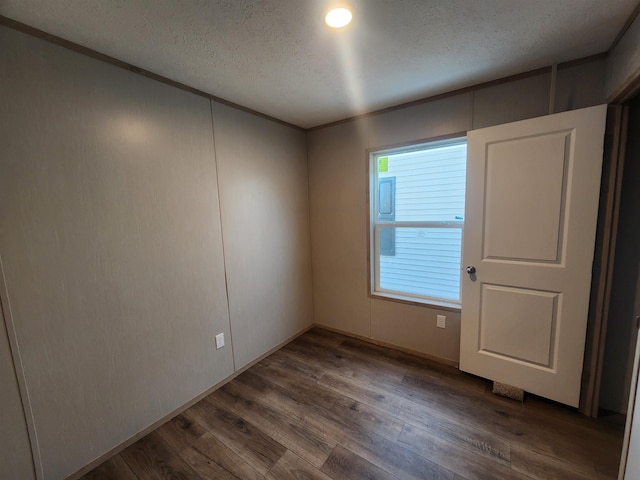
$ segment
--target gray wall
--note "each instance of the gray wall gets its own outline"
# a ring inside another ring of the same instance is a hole
[[[216,104],[213,123],[211,101],[0,26],[0,146],[0,248],[7,288],[2,304],[9,303],[23,368],[18,369],[29,395],[35,446],[40,448],[43,479],[62,479],[199,395],[234,372],[234,353],[239,368],[311,324],[309,239],[305,133]],[[10,367],[2,375],[0,452],[17,451],[15,468],[30,471],[24,451],[25,426],[19,415],[4,415],[20,406]],[[218,332],[225,332],[227,347],[215,351],[213,340]],[[253,168],[261,169],[260,188],[251,188]],[[229,282],[230,315],[225,282],[225,260]],[[0,337],[1,356],[7,357],[6,341]],[[297,243],[294,255],[284,257],[292,242]],[[216,148],[221,162],[216,167]]]
[[[27,426],[15,370],[13,364],[7,329],[5,329],[4,318],[0,309],[0,430],[1,434],[0,441],[0,463],[3,475],[10,479],[30,480],[35,479],[35,473],[31,453]]]
[[[608,99],[618,93],[628,82],[636,77],[640,74],[640,15],[632,23],[619,42],[609,54],[607,64],[606,93]]]
[[[309,223],[308,181],[305,134],[278,124],[218,103],[214,103],[214,126],[220,186],[222,221],[234,350],[235,367],[240,368],[312,323],[312,302]]]
[[[460,313],[372,298],[368,295],[367,271],[368,267],[367,248],[368,208],[367,199],[366,150],[464,132],[473,129],[548,114],[551,75],[549,71],[477,88],[474,90],[314,130],[308,134],[310,186],[311,226],[315,322],[333,328],[418,352],[453,363],[459,361]],[[605,59],[598,57],[585,62],[559,66],[555,102],[557,112],[604,103]],[[447,315],[447,328],[443,330],[436,327],[436,314]]]

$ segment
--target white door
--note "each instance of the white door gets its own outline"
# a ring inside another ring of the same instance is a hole
[[[460,369],[464,371],[512,386],[572,406],[578,407],[585,340],[602,162],[606,107],[602,105],[473,131],[468,134],[467,194],[463,250],[463,265],[476,268],[473,274],[463,272]]]

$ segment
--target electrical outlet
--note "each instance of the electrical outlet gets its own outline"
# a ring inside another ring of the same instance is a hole
[[[220,333],[216,335],[215,338],[216,349],[218,349],[222,348],[225,344],[224,337],[224,333]]]
[[[437,315],[437,327],[440,328],[445,328],[446,326],[446,316],[442,315]]]

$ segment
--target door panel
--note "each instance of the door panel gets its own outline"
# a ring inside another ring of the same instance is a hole
[[[549,134],[497,142],[488,145],[486,172],[487,180],[485,216],[484,258],[541,262],[557,262],[559,255],[560,237],[564,200],[564,180],[573,132],[554,132]]]
[[[461,370],[504,383],[576,407],[579,399],[601,169],[606,106],[600,106],[468,132],[467,194],[463,254],[464,264],[476,266],[476,274],[464,276],[462,284]]]
[[[557,308],[559,295],[555,293],[483,284],[482,289],[480,323],[480,335],[479,352],[501,356],[506,359],[551,368],[555,351],[554,341],[557,325]],[[519,337],[527,341],[517,341]],[[519,312],[528,312],[524,316]]]

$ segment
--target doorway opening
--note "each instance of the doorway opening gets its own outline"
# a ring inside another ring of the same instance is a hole
[[[614,233],[615,245],[609,302],[605,349],[603,358],[601,384],[599,394],[599,416],[618,416],[623,423],[627,410],[631,386],[636,342],[638,333],[636,317],[640,314],[638,307],[640,299],[640,222],[638,218],[638,206],[640,206],[640,163],[640,95],[636,97],[626,105],[627,127],[623,168],[619,201],[617,228]]]

